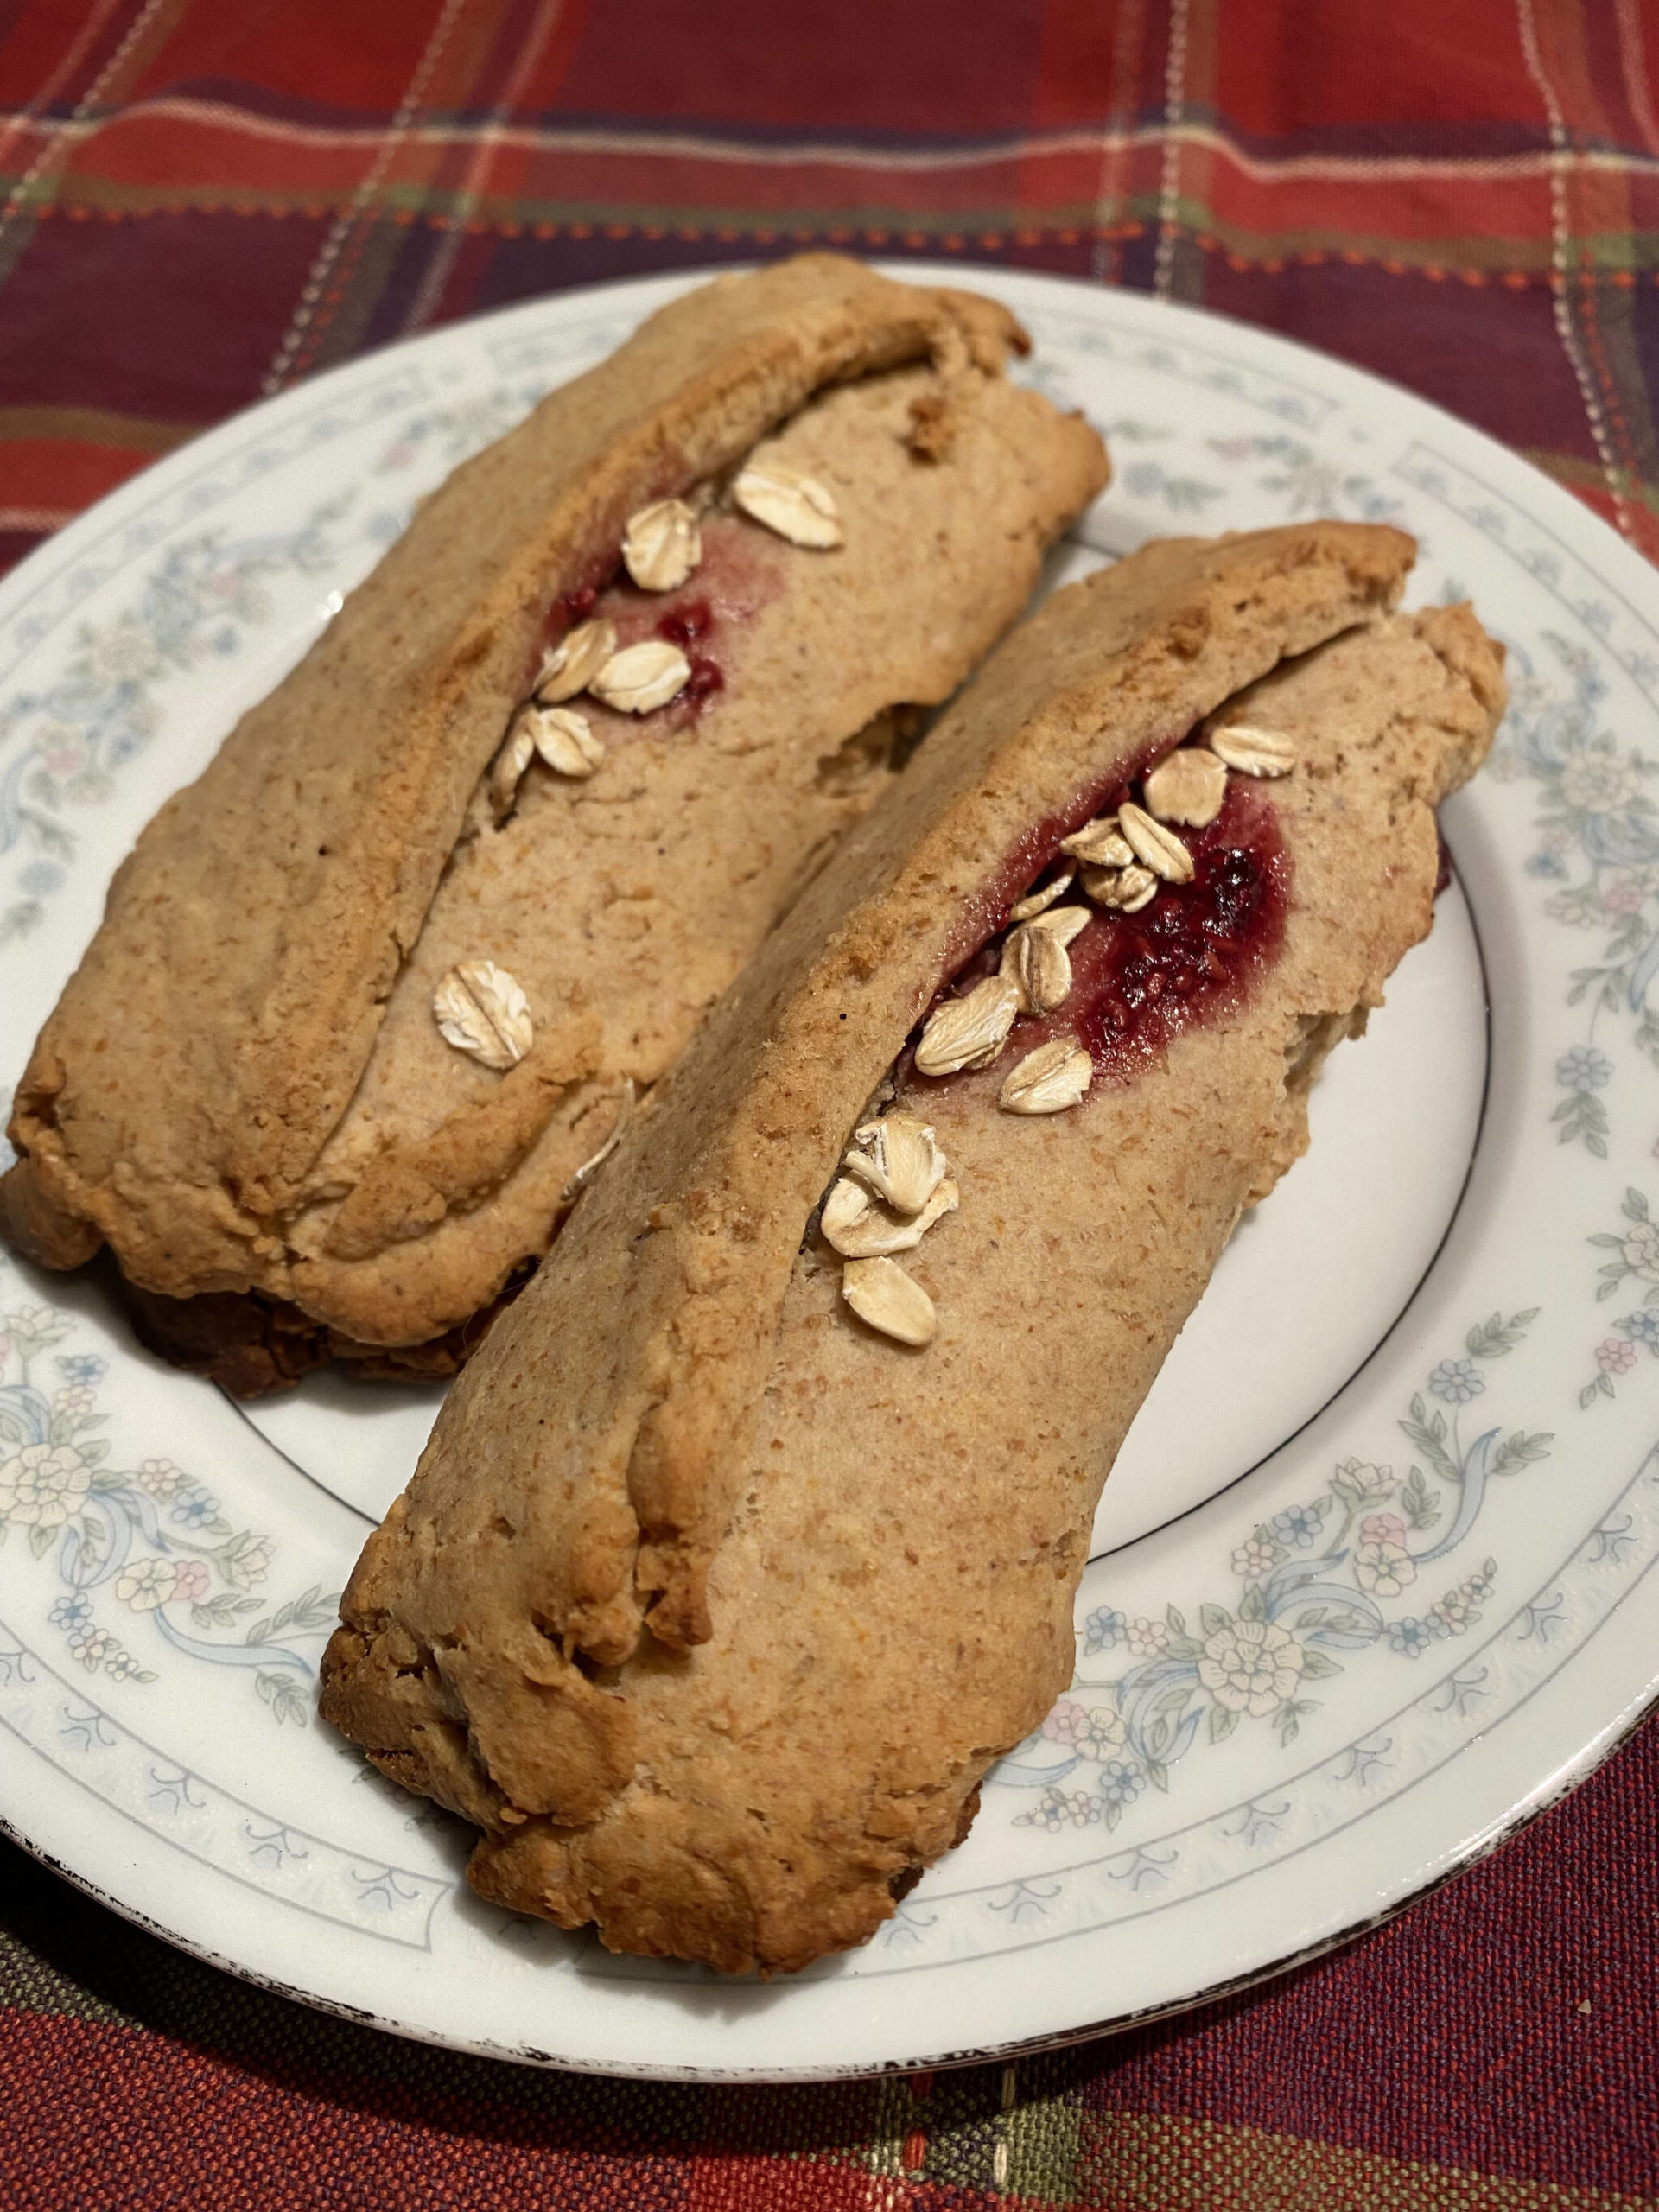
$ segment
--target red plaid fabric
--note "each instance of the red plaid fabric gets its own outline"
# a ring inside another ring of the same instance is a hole
[[[1414,386],[1538,459],[1650,550],[1659,546],[1651,377],[1659,325],[1659,128],[1650,79],[1656,19],[1636,0],[1398,0],[1391,6],[1274,0],[895,0],[874,20],[859,0],[822,0],[798,20],[759,0],[275,0],[230,9],[203,0],[24,0],[0,21],[0,526],[11,556],[148,459],[238,406],[373,344],[533,293],[652,268],[769,255],[808,244],[1020,264],[1158,290],[1281,329]]]
[[[374,344],[531,294],[638,271],[771,255],[806,245],[1046,269],[1194,302],[1281,330],[1414,387],[1529,454],[1649,553],[1659,553],[1659,132],[1657,0],[890,0],[880,10],[847,0],[13,0],[0,8],[0,559],[11,560],[145,462],[235,409]],[[1077,2206],[1218,2212],[1383,2206],[1508,2211],[1659,2203],[1657,1733],[1649,1729],[1562,1809],[1387,1930],[1275,1986],[1132,2036],[1013,2069],[787,2092],[647,2088],[538,2075],[396,2044],[267,1998],[175,1955],[0,1847],[0,2205],[10,2207],[693,2208]]]

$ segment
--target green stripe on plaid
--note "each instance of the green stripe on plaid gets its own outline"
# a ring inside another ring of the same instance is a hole
[[[873,2176],[1010,2196],[1021,2202],[1073,2204],[1086,2124],[1083,2088],[1100,2055],[1096,2051],[1055,2052],[1013,2064],[975,2066],[935,2074],[889,2077],[880,2085],[871,2138],[857,2159]]]
[[[114,2025],[138,2026],[134,2017],[101,1998],[5,1929],[0,1929],[0,2012],[15,2012]]]

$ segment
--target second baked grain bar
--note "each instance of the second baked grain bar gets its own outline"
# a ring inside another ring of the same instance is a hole
[[[950,715],[952,739],[875,810],[723,1003],[448,1405],[415,1480],[364,1553],[325,1664],[324,1710],[388,1773],[478,1823],[472,1878],[486,1895],[632,1949],[704,1960],[726,1970],[790,1968],[869,1935],[909,1878],[960,1836],[985,1767],[1038,1722],[1072,1667],[1071,1605],[1096,1497],[1123,1433],[1243,1207],[1264,1192],[1306,1141],[1306,1087],[1322,1054],[1378,1001],[1389,968],[1429,925],[1438,860],[1433,804],[1479,763],[1503,702],[1499,655],[1464,608],[1387,619],[1412,549],[1392,531],[1322,524],[1224,541],[1160,544],[1057,597],[1002,649]],[[1023,941],[1048,918],[1068,965]]]

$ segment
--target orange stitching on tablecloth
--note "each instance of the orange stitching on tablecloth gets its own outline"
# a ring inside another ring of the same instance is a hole
[[[1140,239],[1149,227],[1138,220],[1107,225],[1023,225],[1005,233],[897,233],[885,227],[852,228],[843,224],[781,232],[771,226],[750,230],[735,226],[544,221],[522,217],[470,219],[471,233],[586,240],[599,235],[616,241],[664,236],[686,243],[771,244],[785,236],[804,243],[814,241],[881,251],[900,243],[918,251],[942,246],[945,236],[991,251],[1032,250],[1052,245]],[[1292,264],[1315,268],[1335,261],[1398,276],[1455,277],[1471,286],[1495,283],[1516,290],[1549,281],[1547,270],[1483,268],[1477,264],[1413,264],[1395,255],[1368,254],[1354,249],[1311,248],[1270,255],[1247,255],[1223,246],[1212,232],[1176,227],[1204,252],[1218,256],[1238,273],[1277,273]],[[131,207],[42,204],[30,212],[41,218],[117,222],[155,217],[198,215],[322,221],[336,210],[315,201],[251,204],[244,200],[176,200]],[[448,230],[457,219],[444,211],[399,207],[376,210],[377,219]],[[1592,270],[1581,272],[1581,279],[1629,288],[1646,281],[1659,285],[1659,270]]]

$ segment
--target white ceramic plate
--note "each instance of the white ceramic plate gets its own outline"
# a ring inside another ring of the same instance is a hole
[[[1342,1048],[1314,1099],[1313,1153],[1241,1231],[1138,1422],[1110,1486],[1078,1605],[1077,1685],[990,1780],[974,1832],[861,1952],[769,1987],[626,1959],[472,1899],[458,1828],[378,1780],[314,1715],[315,1663],[366,1526],[412,1468],[436,1394],[358,1389],[326,1377],[250,1414],[137,1351],[99,1285],[0,1264],[0,1815],[29,1847],[136,1920],[251,1979],[435,2042],[559,2065],[684,2078],[820,2076],[1011,2051],[1175,2006],[1321,1948],[1466,1862],[1590,1768],[1659,1688],[1659,583],[1645,564],[1571,498],[1503,449],[1410,397],[1261,333],[1130,295],[979,271],[1033,331],[1033,378],[1108,432],[1118,475],[1057,568],[1074,570],[1170,530],[1211,531],[1323,514],[1398,521],[1421,541],[1413,601],[1470,595],[1510,648],[1514,702],[1493,763],[1445,812],[1458,880],[1363,1043]],[[169,458],[67,530],[0,587],[0,980],[8,1081],[92,930],[112,868],[163,795],[198,772],[236,715],[289,667],[446,470],[690,281],[675,276],[534,302],[372,356],[259,408]]]

